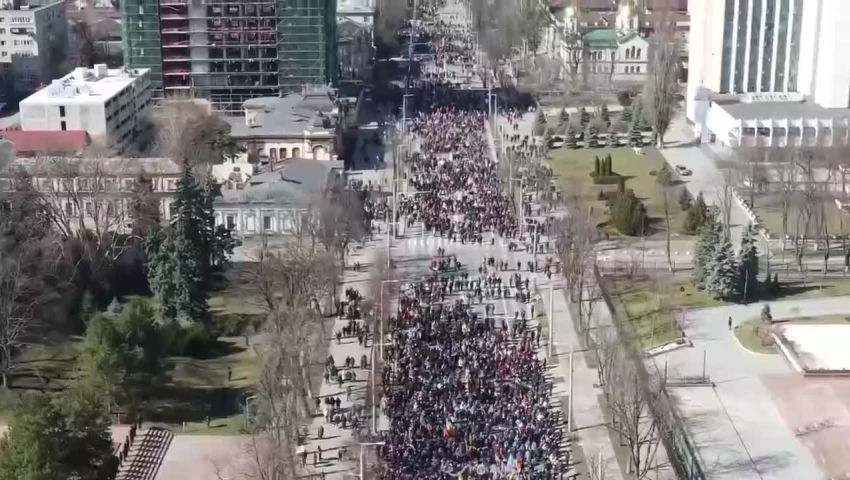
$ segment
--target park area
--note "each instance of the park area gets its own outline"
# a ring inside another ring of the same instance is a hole
[[[265,316],[258,299],[246,297],[243,283],[233,282],[227,288],[218,292],[209,301],[214,332],[221,334],[215,338],[185,332],[180,340],[167,339],[168,344],[180,343],[183,351],[178,354],[172,350],[165,356],[160,380],[144,393],[141,414],[145,421],[163,426],[178,434],[232,435],[248,432],[244,407],[246,399],[254,393],[258,374],[255,348],[263,340],[255,328]],[[22,352],[10,377],[11,388],[0,393],[0,424],[6,424],[16,405],[25,394],[39,392],[60,393],[72,388],[86,377],[85,336],[53,334],[49,339],[41,338],[31,344]],[[154,299],[146,297],[128,297],[123,302],[110,305],[111,309],[125,309],[133,302],[142,302],[154,306]],[[124,408],[113,408],[113,421],[126,421]]]
[[[652,225],[650,232],[654,234],[665,231],[664,218],[664,202],[662,188],[657,181],[657,174],[665,163],[660,153],[654,148],[643,148],[643,154],[636,153],[634,149],[626,147],[617,148],[575,149],[564,148],[551,151],[553,173],[557,178],[561,189],[569,196],[578,194],[591,209],[591,217],[598,225],[602,225],[608,234],[617,235],[616,229],[605,227],[608,218],[606,201],[600,199],[600,192],[617,192],[617,184],[595,184],[592,177],[596,157],[603,158],[610,154],[612,158],[612,173],[625,178],[625,188],[633,190],[637,198],[643,202]],[[668,188],[668,205],[670,213],[670,223],[673,231],[678,233],[686,215],[679,205],[678,199],[683,182],[674,180],[673,184]]]
[[[763,225],[771,235],[771,238],[781,239],[783,228],[783,209],[784,201],[781,194],[774,193],[754,195],[754,211],[760,218]],[[805,231],[805,217],[801,216],[802,200],[798,198],[793,197],[788,201],[786,234],[791,236],[807,234],[810,238],[814,238],[819,230],[823,231],[822,227],[814,219],[809,222],[808,231]],[[850,216],[840,210],[833,200],[826,200],[823,204],[827,231],[829,235],[845,235],[850,233]],[[749,199],[745,194],[744,198],[749,201]]]
[[[695,288],[687,278],[666,277],[660,280],[648,277],[605,277],[605,288],[613,303],[617,321],[629,331],[633,332],[633,340],[639,342],[641,350],[648,350],[668,344],[682,338],[682,319],[686,310],[713,307],[723,303],[714,299],[704,292]]]

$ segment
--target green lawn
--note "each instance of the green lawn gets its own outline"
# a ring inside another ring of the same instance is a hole
[[[781,288],[780,293],[776,300],[797,300],[817,298],[825,298],[839,296],[850,296],[850,277],[844,278],[828,277],[824,279],[819,275],[815,273],[811,273],[806,282],[798,281],[782,281],[782,273],[780,270],[780,282]]]
[[[770,334],[770,327],[760,320],[748,320],[734,327],[734,333],[742,347],[755,353],[768,354],[772,354],[777,353],[774,343],[773,338]]]
[[[147,404],[146,420],[164,424],[178,433],[182,433],[182,422],[187,421],[187,433],[222,434],[238,434],[244,424],[243,409],[245,397],[252,394],[257,381],[256,356],[253,349],[245,346],[244,337],[220,338],[217,351],[209,358],[172,357],[167,360],[167,382],[152,391]],[[82,374],[78,361],[81,339],[73,338],[63,343],[47,346],[35,346],[22,354],[14,377],[13,388],[7,392],[0,392],[0,421],[5,422],[20,396],[29,392],[59,392],[71,386],[76,378]],[[207,429],[205,418],[211,416],[211,428]],[[232,372],[232,378],[228,382],[228,366]],[[249,341],[256,342],[258,337],[254,337]]]
[[[656,281],[646,278],[634,278],[630,280],[625,278],[614,279],[609,277],[606,290],[613,301],[618,321],[627,322],[644,351],[673,341],[680,337],[679,321],[683,309],[705,308],[721,305],[722,302],[715,300],[708,295],[696,289],[685,279],[670,278]]]
[[[782,221],[783,201],[780,194],[766,194],[764,195],[756,195],[754,199],[755,206],[754,210],[770,233],[772,238],[781,239],[782,231]],[[825,212],[830,234],[840,234],[842,230],[842,212],[830,198],[825,203]],[[794,235],[796,231],[797,209],[794,205],[799,204],[800,200],[792,199],[789,203],[786,234]],[[843,220],[845,234],[850,233],[850,216],[844,214]],[[816,234],[817,225],[812,222],[808,233],[811,237]],[[746,193],[743,193],[745,199],[749,199]]]
[[[594,220],[601,223],[606,221],[605,202],[598,199],[598,192],[603,191],[616,191],[616,185],[594,185],[589,174],[593,171],[595,157],[604,157],[611,153],[613,160],[612,171],[627,178],[626,188],[632,189],[637,197],[645,203],[650,217],[655,221],[656,230],[664,230],[664,207],[662,191],[654,176],[650,175],[651,171],[659,171],[664,163],[664,159],[656,149],[650,147],[644,148],[646,155],[638,155],[629,147],[618,148],[576,149],[562,148],[551,152],[553,172],[558,177],[559,185],[568,197],[578,192],[585,201],[592,207]],[[672,186],[669,190],[668,196],[671,215],[671,226],[674,232],[678,232],[686,214],[678,207],[678,196],[682,187]]]

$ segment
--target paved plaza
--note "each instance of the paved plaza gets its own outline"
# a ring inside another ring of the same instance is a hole
[[[794,424],[789,422],[777,406],[775,391],[768,388],[765,379],[770,378],[773,385],[800,377],[781,355],[754,354],[742,348],[726,324],[730,316],[734,324],[759,318],[763,303],[747,305],[732,305],[686,312],[686,336],[693,341],[693,347],[680,349],[650,359],[660,371],[666,367],[670,379],[701,375],[705,358],[705,372],[715,386],[680,387],[671,389],[680,402],[680,409],[692,433],[710,478],[734,479],[741,478],[767,478],[789,480],[804,478],[824,478],[813,457],[793,432]],[[850,307],[850,296],[821,299],[769,302],[774,321],[804,316],[811,317],[846,313]]]

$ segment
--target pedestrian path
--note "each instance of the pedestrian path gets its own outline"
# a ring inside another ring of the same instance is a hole
[[[335,365],[341,372],[350,371],[355,375],[355,379],[341,384],[335,381],[327,382],[323,379],[318,391],[319,407],[308,427],[308,439],[299,449],[297,457],[311,476],[325,474],[325,478],[332,480],[347,478],[358,470],[359,447],[356,441],[353,429],[348,424],[345,428],[327,421],[321,411],[325,406],[325,398],[339,398],[341,411],[346,412],[356,405],[364,406],[367,402],[370,370],[360,368],[361,357],[365,355],[369,360],[371,353],[370,348],[363,344],[359,343],[356,336],[341,337],[339,341],[335,338],[334,333],[341,330],[349,321],[338,317],[333,320],[332,330],[327,331],[328,343],[327,355],[333,357]],[[379,241],[367,243],[365,248],[356,249],[347,259],[349,264],[359,262],[363,268],[356,272],[351,269],[346,269],[338,292],[339,298],[344,298],[346,288],[355,288],[367,299],[375,296],[370,290],[370,277],[375,268],[374,264],[380,250]],[[367,432],[372,419],[367,415],[360,424],[361,432]],[[350,369],[344,368],[344,359],[352,356],[355,360],[355,367]],[[363,412],[367,414],[372,413],[364,407]],[[372,339],[367,339],[368,346],[372,345]]]

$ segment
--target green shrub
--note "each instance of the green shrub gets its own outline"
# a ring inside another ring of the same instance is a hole
[[[614,175],[594,176],[593,179],[593,184],[600,185],[616,185],[625,177],[615,174]]]
[[[613,202],[610,214],[610,221],[622,235],[636,236],[643,235],[646,230],[648,219],[645,207],[641,201],[635,196],[633,190],[619,193]]]

